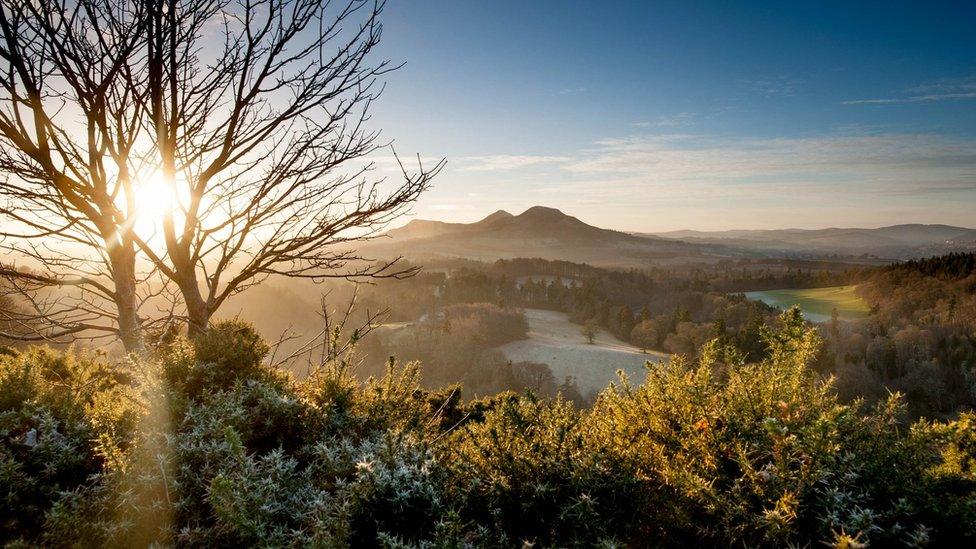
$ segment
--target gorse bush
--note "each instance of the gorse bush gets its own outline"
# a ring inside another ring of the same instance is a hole
[[[808,368],[819,348],[817,333],[805,327],[797,310],[762,335],[767,351],[761,361],[748,363],[740,352],[717,341],[705,345],[694,362],[682,359],[651,367],[644,381],[623,379],[605,390],[591,409],[579,410],[569,401],[508,393],[464,403],[458,387],[434,393],[420,388],[418,365],[390,363],[386,375],[363,382],[353,379],[342,357],[300,381],[261,364],[269,349],[245,323],[220,322],[195,341],[171,337],[154,358],[114,366],[98,355],[37,349],[0,356],[0,494],[3,498],[2,541],[9,545],[139,546],[152,543],[187,546],[511,546],[528,542],[543,546],[675,546],[688,544],[766,546],[915,546],[971,543],[976,527],[976,415],[964,414],[954,421],[905,424],[903,404],[896,395],[872,409],[841,404],[831,385]]]
[[[42,348],[34,348],[19,354],[4,354],[0,359],[0,493],[3,511],[0,521],[0,537],[6,541],[22,538],[35,539],[42,530],[45,514],[68,493],[83,488],[107,468],[115,466],[123,459],[137,414],[122,403],[126,390],[122,383],[124,376],[110,367],[98,356],[86,353],[60,353]]]
[[[655,505],[649,509],[660,514],[656,523],[668,525],[667,539],[705,539],[716,543],[778,546],[839,539],[843,532],[856,534],[858,541],[910,542],[903,529],[914,522],[923,530],[935,525],[911,514],[902,500],[936,460],[937,455],[919,455],[914,447],[923,436],[901,436],[889,409],[861,415],[855,407],[840,405],[829,383],[822,383],[805,367],[817,349],[818,339],[814,331],[805,329],[797,309],[784,313],[782,329],[765,334],[770,356],[758,364],[746,364],[735,350],[721,353],[714,343],[706,347],[696,365],[679,358],[650,372],[644,384],[634,387],[627,383],[605,392],[588,416],[597,447],[605,448],[630,470],[647,478],[647,485],[663,491],[658,495],[675,502],[674,509]],[[865,437],[875,444],[864,445]]]

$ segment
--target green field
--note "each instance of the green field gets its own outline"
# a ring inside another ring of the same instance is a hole
[[[870,313],[870,308],[866,302],[854,293],[855,286],[838,286],[834,287],[803,289],[790,289],[749,292],[745,294],[747,298],[761,301],[769,305],[785,309],[793,305],[798,305],[804,313],[804,317],[813,322],[821,322],[830,321],[832,311],[835,307],[841,320],[856,320],[868,317]]]

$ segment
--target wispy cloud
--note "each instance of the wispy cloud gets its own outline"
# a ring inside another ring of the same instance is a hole
[[[961,79],[946,79],[906,89],[902,93],[892,97],[861,99],[842,101],[843,105],[924,103],[952,100],[976,99],[976,77]]]
[[[976,76],[961,78],[945,78],[929,83],[910,88],[906,91],[910,93],[926,94],[931,93],[939,93],[976,91]]]
[[[509,155],[487,155],[485,156],[473,156],[463,157],[458,160],[458,171],[498,171],[519,169],[544,164],[557,164],[569,161],[570,157],[558,156]]]
[[[785,203],[794,202],[803,196],[816,200],[870,200],[882,196],[946,196],[952,193],[976,194],[976,140],[921,134],[849,134],[799,138],[735,139],[715,136],[674,133],[607,138],[565,156],[512,156],[476,157],[479,163],[466,169],[481,171],[522,169],[518,177],[538,182],[530,192],[551,195],[601,196],[628,204],[645,200],[711,204],[724,200],[748,200],[767,201],[776,196]],[[535,170],[544,164],[548,172]]]
[[[972,99],[976,98],[976,92],[968,92],[966,93],[956,93],[934,94],[921,95],[898,98],[884,98],[853,100],[843,101],[842,105],[880,104],[915,103],[965,99]]]
[[[672,115],[658,117],[650,121],[641,121],[633,123],[632,126],[640,128],[675,127],[691,125],[696,114],[689,112],[682,112]]]
[[[767,192],[791,198],[795,192],[881,193],[894,192],[924,194],[931,188],[943,193],[948,189],[965,192],[976,189],[976,141],[909,134],[885,134],[881,135],[851,135],[804,138],[752,139],[729,141],[706,136],[679,135],[606,139],[563,166],[568,172],[589,178],[621,179],[628,185],[655,191],[677,189],[686,194],[702,193],[712,199],[729,195],[748,196]]]

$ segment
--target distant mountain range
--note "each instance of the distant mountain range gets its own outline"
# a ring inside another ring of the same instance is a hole
[[[953,251],[971,250],[976,249],[976,230],[946,225],[902,224],[872,229],[862,228],[832,228],[812,230],[798,229],[766,230],[737,230],[710,232],[685,230],[650,234],[657,237],[699,243],[730,246],[748,252],[776,256],[824,256],[828,255],[849,256],[869,255],[889,259],[905,259],[935,255]]]
[[[686,230],[651,234],[635,234],[595,227],[553,208],[535,206],[517,215],[501,210],[471,224],[423,220],[415,220],[368,243],[361,251],[377,257],[400,255],[410,258],[453,257],[481,260],[522,257],[534,257],[606,266],[629,267],[683,263],[700,263],[735,258],[811,258],[872,256],[882,259],[902,259],[935,255],[950,251],[976,249],[976,230],[953,226],[909,224],[872,229],[856,228],[757,230],[706,232]]]
[[[691,243],[600,228],[585,223],[556,209],[535,205],[519,215],[498,211],[477,222],[468,224],[423,220],[415,220],[400,228],[391,230],[365,247],[364,253],[380,257],[397,254],[412,258],[427,257],[457,257],[482,260],[522,257],[532,257],[608,266],[643,266],[687,261],[704,262],[742,254],[725,246],[702,243]]]

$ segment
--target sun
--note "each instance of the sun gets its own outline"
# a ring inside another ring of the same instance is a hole
[[[175,207],[176,199],[172,186],[165,181],[161,173],[156,172],[143,179],[136,187],[137,206],[135,227],[139,234],[149,237],[161,230],[162,222],[166,214],[172,211]]]

